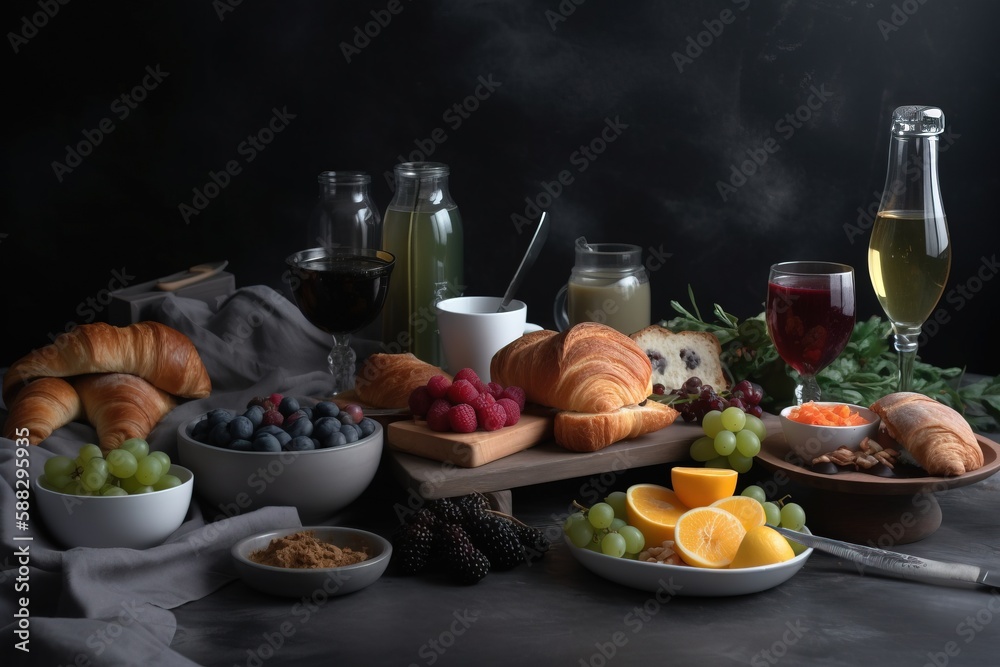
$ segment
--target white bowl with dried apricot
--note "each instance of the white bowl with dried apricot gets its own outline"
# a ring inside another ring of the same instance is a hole
[[[865,438],[876,438],[881,421],[878,415],[870,409],[862,406],[839,402],[806,402],[801,405],[785,407],[779,414],[783,434],[790,450],[806,464],[810,464],[814,459],[842,447],[857,449]]]

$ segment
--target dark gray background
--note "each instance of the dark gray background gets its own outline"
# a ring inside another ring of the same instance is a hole
[[[1000,355],[990,333],[1000,288],[992,261],[1000,241],[992,201],[998,186],[992,117],[997,101],[996,37],[1000,6],[996,2],[803,0],[779,3],[754,0],[693,2],[449,1],[296,2],[88,3],[11,2],[4,7],[6,108],[0,257],[8,301],[2,364],[9,363],[66,327],[105,315],[86,303],[101,298],[118,271],[144,282],[207,260],[228,259],[239,286],[263,283],[279,288],[284,256],[303,245],[318,171],[356,168],[374,173],[374,200],[383,211],[392,193],[386,173],[415,151],[452,165],[451,189],[465,221],[468,294],[502,293],[529,240],[513,220],[565,169],[573,179],[549,205],[554,227],[544,254],[519,295],[529,303],[530,319],[551,327],[551,300],[570,272],[573,238],[634,243],[663,258],[652,273],[654,319],[671,317],[670,299],[685,301],[689,283],[706,315],[715,301],[742,318],[760,312],[771,262],[811,258],[848,262],[858,270],[858,316],[881,315],[866,274],[867,229],[845,232],[876,199],[885,181],[889,114],[900,104],[933,104],[944,108],[950,132],[941,159],[941,182],[954,245],[954,264],[940,315],[948,320],[920,351],[930,363],[998,374]],[[242,169],[204,210],[186,222],[178,209],[233,159]],[[716,184],[770,139],[779,149],[725,201]],[[115,127],[72,172],[57,177],[52,166],[106,118]],[[251,163],[238,146],[269,123],[275,107],[295,116]],[[116,99],[142,83],[147,67],[168,73],[124,119]],[[599,136],[608,121],[619,123],[619,135],[585,168],[575,152]],[[476,92],[481,77],[499,84],[459,125],[450,109]],[[344,50],[367,27],[374,36],[347,59]],[[799,111],[807,120],[795,129],[782,119]],[[696,56],[679,68],[677,58],[687,50]]]

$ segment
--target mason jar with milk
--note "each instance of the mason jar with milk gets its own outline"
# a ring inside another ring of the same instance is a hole
[[[561,331],[581,322],[597,322],[609,325],[620,332],[629,335],[651,325],[651,297],[648,274],[642,262],[640,246],[615,243],[588,243],[582,237],[576,241],[575,260],[568,283],[557,294],[554,309],[556,327]]]

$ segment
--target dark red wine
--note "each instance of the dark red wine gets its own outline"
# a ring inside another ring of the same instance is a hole
[[[294,290],[297,305],[309,321],[319,328],[329,333],[352,333],[371,323],[378,315],[384,303],[388,287],[392,264],[376,257],[349,255],[338,256],[334,255],[302,260],[294,271],[299,283]]]
[[[818,276],[815,280],[823,284],[790,286],[784,283],[786,276],[768,284],[766,311],[767,326],[777,351],[786,362],[802,375],[812,376],[830,364],[842,351],[849,341],[855,325],[855,299],[852,285],[838,286],[832,290],[827,276]],[[794,277],[801,283],[802,276]]]

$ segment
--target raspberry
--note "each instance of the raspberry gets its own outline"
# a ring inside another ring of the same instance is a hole
[[[501,398],[509,398],[513,400],[517,403],[519,410],[523,412],[526,401],[525,392],[521,387],[513,386],[507,386],[502,393]]]
[[[501,398],[504,390],[503,386],[496,382],[490,381],[486,386],[488,393],[493,396],[493,398],[497,399]]]
[[[507,398],[502,398],[495,402],[499,405],[503,406],[506,416],[506,421],[504,426],[511,426],[517,423],[519,420],[521,412],[517,404],[513,399]]]
[[[450,380],[444,376],[440,375],[435,375],[428,380],[426,386],[432,398],[438,399],[446,397],[447,390],[452,384]]]
[[[421,386],[414,389],[409,396],[408,403],[409,408],[414,417],[419,418],[424,418],[434,399],[426,386]]]
[[[477,413],[495,403],[496,399],[489,393],[481,393],[469,404],[475,409]]]
[[[474,384],[475,382],[480,380],[478,374],[471,368],[463,368],[454,375],[454,381],[456,382],[460,380],[467,380]]]
[[[284,397],[279,393],[272,393],[269,397],[269,399],[275,408],[279,407]]]
[[[452,406],[448,412],[448,420],[452,430],[456,432],[463,433],[474,432],[478,426],[475,410],[468,404],[462,403],[457,405]]]
[[[426,417],[428,428],[437,432],[447,432],[451,430],[451,426],[448,416],[451,406],[450,402],[446,399],[435,399],[427,411]]]
[[[485,393],[490,393],[487,384],[478,378],[477,380],[471,382],[475,388],[480,394]]]
[[[463,379],[458,379],[447,389],[447,398],[454,404],[460,404],[464,403],[471,404],[477,397],[479,393],[470,381]]]
[[[503,406],[498,403],[494,403],[477,413],[479,425],[486,431],[494,431],[503,428],[507,420],[507,416]]]
[[[272,425],[283,426],[284,418],[277,409],[270,409],[264,413],[262,420],[262,425]]]

